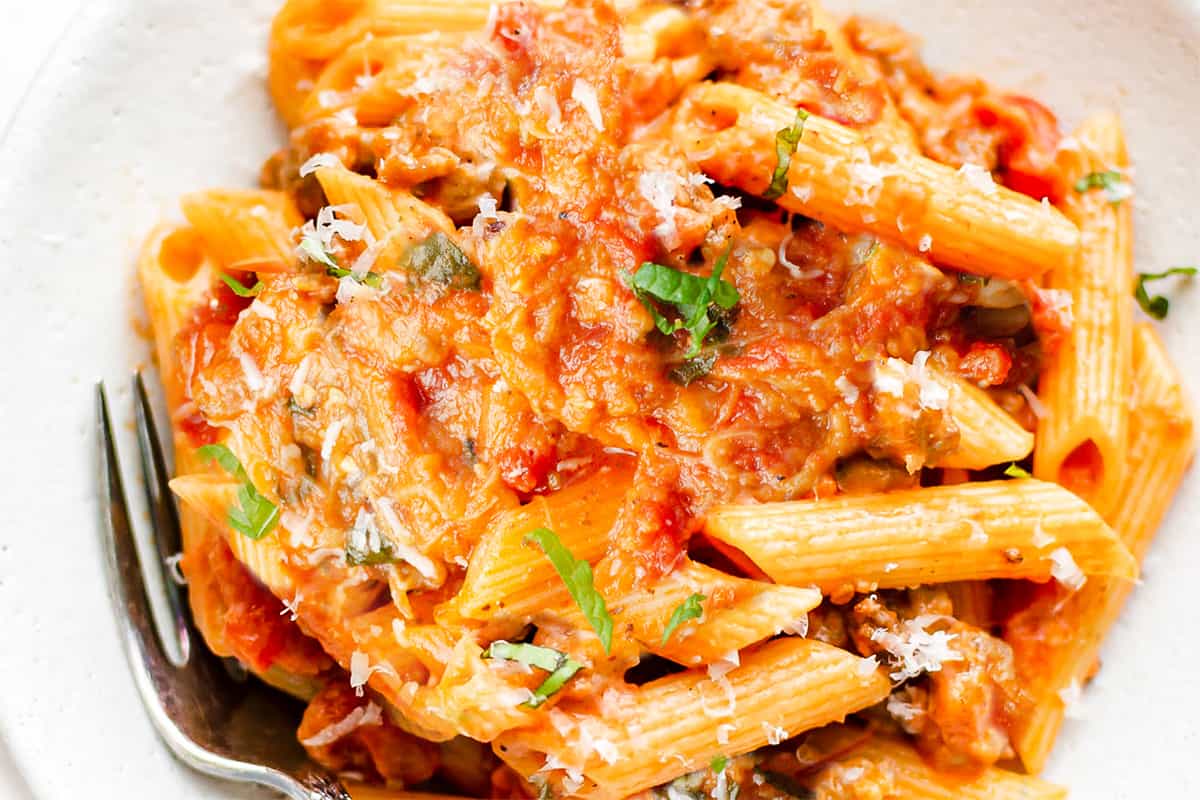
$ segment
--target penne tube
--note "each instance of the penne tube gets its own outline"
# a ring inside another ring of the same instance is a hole
[[[1033,451],[1034,435],[1022,427],[1015,419],[996,404],[985,391],[963,379],[933,370],[929,373],[935,381],[946,389],[948,396],[948,413],[958,429],[960,436],[958,447],[938,461],[935,466],[979,470],[993,465],[1021,461]]]
[[[1101,644],[1118,617],[1133,587],[1129,582],[1104,578],[1089,580],[1078,593],[1064,599],[1054,594],[1041,595],[1007,627],[1006,637],[1013,646],[1019,673],[1030,689],[1033,701],[1017,722],[1014,744],[1027,770],[1041,771],[1061,727],[1067,701],[1087,680],[1097,660]],[[1158,529],[1194,456],[1195,444],[1192,411],[1182,391],[1180,379],[1150,324],[1137,325],[1133,338],[1134,392],[1130,413],[1126,469],[1117,492],[1117,507],[1110,516],[1114,528],[1139,563],[1144,557],[1154,532]]]
[[[795,585],[817,584],[826,594],[851,589],[862,591],[955,581],[1000,578],[1022,578],[1045,581],[1061,570],[1133,580],[1138,573],[1132,556],[1104,521],[1085,503],[1057,485],[1034,480],[1014,480],[922,488],[875,495],[840,496],[823,500],[719,506],[708,512],[704,528],[712,536],[742,550],[775,581]]]
[[[650,588],[639,588],[614,601],[610,610],[618,626],[627,625],[631,635],[651,652],[686,665],[720,661],[751,645],[786,631],[806,626],[808,612],[820,605],[822,595],[814,588],[789,587],[735,577],[696,562],[687,561]],[[703,595],[704,617],[680,623],[664,646],[661,639],[673,612],[691,595]]]
[[[407,192],[388,188],[374,179],[338,167],[320,167],[315,173],[331,205],[356,205],[373,237],[398,256],[405,246],[423,239],[435,230],[451,235],[456,231],[452,221],[440,210],[419,200]],[[385,259],[377,258],[380,263],[385,263]]]
[[[526,618],[546,609],[568,607],[572,601],[553,566],[538,547],[524,543],[525,534],[539,527],[551,528],[575,558],[595,563],[603,556],[609,545],[608,532],[615,522],[625,494],[633,479],[633,468],[605,466],[588,478],[550,495],[536,497],[528,504],[498,516],[475,549],[461,589],[450,604],[454,612],[463,617],[485,621],[498,617]]]
[[[553,725],[503,735],[496,743],[498,754],[525,775],[542,768],[545,755],[570,768],[579,770],[586,781],[604,786],[604,797],[624,797],[670,780],[682,773],[706,767],[714,755],[735,756],[843,718],[848,714],[884,700],[890,690],[890,681],[872,662],[821,642],[789,637],[769,642],[743,654],[740,666],[714,678],[694,670],[656,680],[635,690],[633,702],[615,702],[593,725],[600,733],[587,731],[589,740],[604,740],[608,744],[603,753],[557,731]]]
[[[1050,353],[1039,382],[1039,397],[1048,412],[1039,422],[1033,472],[1037,477],[1058,482],[1077,493],[1106,515],[1116,507],[1117,493],[1125,466],[1124,450],[1127,439],[1132,316],[1132,209],[1130,199],[1109,203],[1106,191],[1068,189],[1063,202],[1066,213],[1082,230],[1082,245],[1077,257],[1065,259],[1049,273],[1047,287],[1070,294],[1073,322],[1056,351]],[[1090,118],[1074,136],[1078,146],[1060,151],[1063,172],[1070,185],[1094,172],[1117,170],[1128,180],[1128,159],[1120,123],[1115,115],[1105,114]]]
[[[1012,279],[1035,277],[1073,256],[1079,244],[1079,230],[1057,210],[993,183],[990,176],[970,175],[918,155],[882,147],[872,152],[871,143],[859,132],[810,114],[789,165],[787,189],[777,201],[782,207],[848,231],[869,231],[888,241],[928,255],[933,261],[972,273]],[[718,181],[758,194],[766,192],[777,164],[775,134],[796,124],[797,111],[755,91],[729,83],[704,83],[689,89],[675,123],[674,138],[695,165]]]
[[[253,271],[258,264],[274,264],[272,271],[292,270],[297,260],[291,232],[303,223],[303,219],[288,195],[282,192],[262,190],[213,190],[186,195],[182,200],[183,213],[203,241],[206,253],[219,269],[245,269]]]

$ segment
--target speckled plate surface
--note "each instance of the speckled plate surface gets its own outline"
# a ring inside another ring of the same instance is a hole
[[[91,386],[101,376],[112,382],[120,410],[128,407],[127,375],[148,353],[132,322],[141,316],[132,260],[140,239],[158,218],[177,215],[176,198],[185,191],[216,185],[248,185],[281,135],[266,99],[264,40],[275,0],[115,0],[85,4],[34,83],[0,146],[0,268],[5,302],[0,327],[0,729],[32,794],[50,800],[162,797],[211,798],[242,795],[187,773],[157,743],[130,684],[104,592],[98,536]],[[1114,106],[1125,116],[1137,171],[1137,254],[1143,271],[1200,260],[1200,227],[1196,223],[1200,149],[1200,12],[1194,4],[1161,0],[975,0],[828,0],[832,9],[877,12],[923,34],[928,61],[944,69],[974,72],[1048,102],[1070,127],[1089,109]],[[1200,669],[1200,639],[1190,633],[1200,551],[1200,481],[1190,481],[1153,548],[1141,586],[1105,648],[1103,670],[1084,696],[1084,719],[1069,721],[1050,767],[1049,776],[1072,786],[1074,798],[1200,797]],[[1178,289],[1164,333],[1194,396],[1200,395],[1200,293],[1199,289]]]

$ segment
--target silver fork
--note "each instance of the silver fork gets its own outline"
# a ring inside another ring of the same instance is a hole
[[[295,800],[351,800],[337,779],[310,761],[295,737],[302,708],[297,701],[254,680],[205,649],[178,587],[166,573],[167,558],[181,549],[178,515],[167,484],[168,475],[141,373],[134,376],[137,432],[147,504],[150,511],[156,557],[148,565],[139,559],[122,481],[104,384],[96,384],[102,526],[108,587],[124,649],[138,693],[157,732],[178,759],[198,771],[235,782],[261,784],[275,789]],[[156,629],[150,593],[161,594],[160,605],[168,611]],[[152,570],[156,579],[146,579]]]

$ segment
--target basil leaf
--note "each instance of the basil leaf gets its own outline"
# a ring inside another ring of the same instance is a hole
[[[548,528],[539,528],[525,534],[524,541],[537,543],[549,559],[578,606],[599,638],[607,655],[611,653],[613,621],[607,610],[605,599],[594,587],[594,576],[590,564],[583,560],[577,560],[561,542],[556,534]]]
[[[1197,267],[1174,267],[1163,272],[1157,273],[1139,273],[1134,295],[1141,308],[1154,319],[1161,320],[1167,316],[1169,309],[1169,300],[1164,296],[1160,295],[1150,296],[1145,287],[1146,282],[1162,279],[1174,275],[1191,277],[1197,274]]]
[[[728,763],[728,757],[722,754],[713,757],[710,763],[711,771],[717,774],[724,772]]]
[[[350,270],[336,266],[326,268],[326,272],[329,276],[339,278],[349,277],[358,282],[369,287],[379,289],[382,285],[382,276],[374,272],[368,272],[362,275],[357,275]]]
[[[550,674],[537,688],[533,690],[534,697],[522,705],[531,708],[536,708],[543,704],[547,699],[562,688],[568,680],[574,676],[583,666],[579,663],[567,658],[561,666]]]
[[[699,355],[705,338],[721,320],[721,312],[730,310],[739,302],[740,296],[735,286],[721,277],[729,258],[732,247],[716,261],[711,276],[704,278],[653,262],[644,262],[632,276],[627,274],[623,277],[641,302],[651,313],[659,330],[667,336],[681,330],[688,330],[692,342],[685,358],[692,359]],[[680,318],[671,322],[655,308],[651,300],[674,306]]]
[[[552,672],[559,668],[567,657],[562,652],[549,648],[526,643],[514,643],[503,640],[497,640],[491,644],[483,657],[519,662],[531,666],[535,666],[548,672]]]
[[[479,290],[481,277],[478,269],[452,239],[441,231],[434,233],[424,240],[410,246],[399,261],[401,267],[427,281],[460,290]]]
[[[771,200],[779,199],[788,189],[788,174],[792,158],[803,135],[805,123],[810,115],[802,109],[798,109],[795,120],[792,125],[777,132],[775,144],[777,163],[768,188],[762,195],[764,199]]]
[[[543,704],[549,697],[558,691],[582,668],[581,664],[569,658],[566,654],[553,649],[525,643],[515,643],[499,640],[490,645],[483,657],[515,661],[539,668],[551,673],[533,692],[534,697],[521,705],[531,708],[536,708]]]
[[[299,246],[300,253],[309,260],[323,265],[332,269],[340,269],[338,264],[326,250],[319,240],[313,234],[306,234],[302,239]]]
[[[714,365],[718,354],[713,350],[688,360],[669,371],[668,376],[674,382],[687,387],[692,382],[708,374]]]
[[[234,477],[241,483],[237,492],[238,505],[230,508],[227,513],[227,520],[232,527],[253,540],[261,539],[277,525],[279,517],[279,508],[271,501],[257,491],[241,463],[229,448],[222,444],[204,445],[196,451],[203,461],[216,461],[219,466]]]
[[[1102,172],[1092,172],[1080,178],[1074,185],[1075,192],[1084,193],[1094,189],[1104,189],[1108,200],[1113,205],[1117,205],[1132,195],[1132,190],[1124,180],[1120,172],[1114,171],[1106,171]]]
[[[693,619],[699,619],[703,614],[703,608],[701,602],[705,599],[705,595],[696,593],[691,595],[675,608],[664,631],[660,644],[665,646],[673,632],[684,622]]]
[[[1004,475],[1011,478],[1033,478],[1032,474],[1015,463],[1010,465],[1004,470]]]
[[[237,280],[231,276],[225,273],[220,273],[219,278],[239,297],[245,298],[256,297],[264,287],[263,281],[259,280],[251,287],[247,288]]]

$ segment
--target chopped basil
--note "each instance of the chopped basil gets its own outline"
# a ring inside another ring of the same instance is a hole
[[[1103,172],[1092,172],[1080,178],[1074,185],[1075,192],[1084,193],[1094,189],[1105,189],[1107,199],[1112,205],[1117,205],[1132,195],[1132,191],[1119,171],[1105,171]]]
[[[326,273],[333,277],[339,278],[349,277],[358,282],[366,286],[377,289],[382,287],[382,276],[374,272],[370,272],[360,275],[355,274],[353,271],[336,266],[327,267]]]
[[[247,288],[237,280],[231,276],[225,273],[221,273],[219,277],[228,287],[236,295],[243,298],[256,297],[264,287],[263,281],[259,280],[251,287]]]
[[[581,669],[582,665],[561,652],[553,649],[526,643],[515,643],[499,640],[491,644],[483,657],[514,661],[536,667],[551,673],[533,692],[533,698],[522,704],[527,707],[536,708],[543,704],[547,699],[562,688],[565,683]]]
[[[604,598],[594,587],[594,576],[590,564],[584,560],[577,560],[563,544],[555,533],[547,528],[538,528],[526,534],[523,540],[538,544],[552,564],[580,609],[601,641],[606,653],[611,653],[613,623]]]
[[[310,233],[305,235],[302,239],[299,247],[301,254],[309,260],[322,265],[326,267],[326,274],[339,279],[349,277],[359,283],[372,288],[382,288],[382,276],[374,272],[359,274],[340,266],[335,258],[327,251],[316,236]]]
[[[678,606],[674,610],[668,622],[661,639],[661,645],[665,645],[674,631],[685,621],[700,618],[703,614],[702,600],[706,599],[705,595],[696,593],[689,596]]]
[[[762,196],[768,200],[775,200],[782,196],[788,189],[788,175],[792,158],[803,135],[805,123],[810,115],[802,109],[798,109],[792,126],[777,131],[775,144],[777,161],[769,186]]]
[[[728,763],[728,757],[722,754],[713,757],[710,762],[711,771],[717,774],[723,773],[726,768]]]
[[[309,260],[320,264],[332,269],[340,269],[339,265],[327,251],[316,236],[312,234],[306,234],[302,239],[299,246],[300,253]]]
[[[257,491],[241,463],[229,448],[222,444],[204,445],[196,451],[203,461],[215,461],[227,472],[236,478],[240,483],[237,493],[238,505],[230,508],[227,514],[228,523],[235,529],[249,538],[256,540],[260,539],[268,533],[278,524],[280,509],[272,502]]]
[[[704,278],[669,267],[650,262],[643,263],[636,273],[624,276],[640,301],[651,314],[658,329],[667,336],[684,329],[690,333],[691,345],[684,358],[694,359],[699,356],[706,336],[722,321],[723,313],[733,308],[741,300],[737,288],[731,283],[721,278],[731,251],[731,247],[717,261],[710,276]],[[652,301],[673,305],[681,317],[672,321],[659,312]]]
[[[687,360],[669,371],[668,376],[671,380],[680,385],[687,386],[694,381],[708,374],[714,365],[718,354],[713,350],[698,356]]]
[[[1163,272],[1157,273],[1139,273],[1135,290],[1135,297],[1141,308],[1154,319],[1161,320],[1167,316],[1169,309],[1169,300],[1164,296],[1160,295],[1150,296],[1145,287],[1146,282],[1162,279],[1174,275],[1191,277],[1197,274],[1197,267],[1174,267]]]
[[[1014,463],[1009,465],[1004,471],[1004,475],[1011,478],[1032,478],[1033,476],[1026,470],[1020,466]]]
[[[452,289],[465,290],[476,290],[480,288],[481,277],[478,269],[452,239],[441,231],[434,233],[424,240],[410,246],[400,260],[400,267],[430,282],[440,284]]]
[[[295,414],[299,414],[306,417],[312,417],[314,413],[314,408],[310,407],[306,408],[300,405],[297,401],[295,397],[290,397],[288,403],[288,408],[291,413]]]

